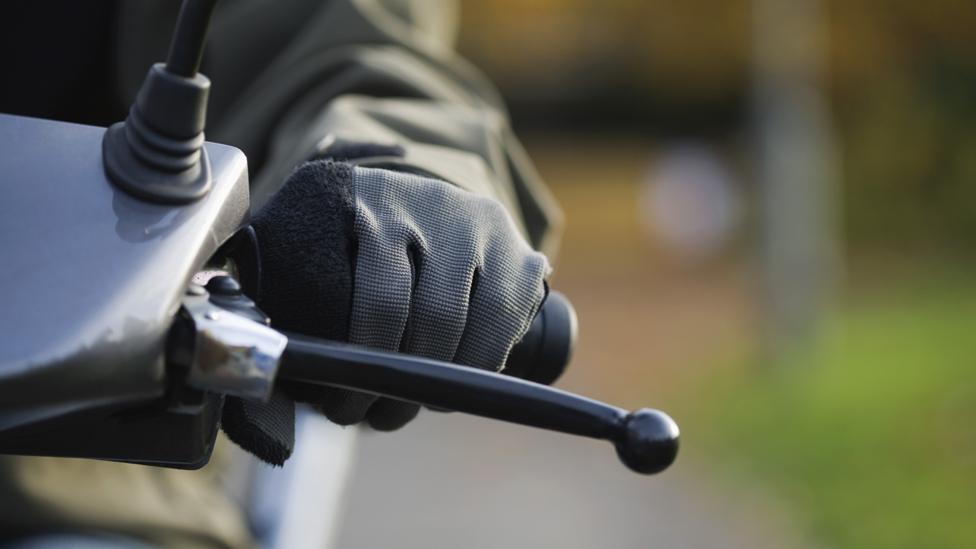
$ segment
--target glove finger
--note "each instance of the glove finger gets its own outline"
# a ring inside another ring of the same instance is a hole
[[[321,395],[322,399],[319,403],[319,408],[330,421],[343,426],[355,424],[364,420],[369,409],[379,397],[375,395],[342,389],[329,387]]]
[[[465,332],[453,360],[457,363],[497,371],[502,368],[513,345],[523,337],[530,327],[533,317],[545,295],[544,277],[548,274],[549,268],[545,255],[535,252],[524,253],[516,249],[488,256],[473,285]]]
[[[399,429],[412,420],[417,416],[420,410],[420,406],[416,404],[387,398],[380,398],[371,406],[367,414],[367,420],[372,428],[378,431],[391,431]]]
[[[447,257],[427,253],[419,259],[421,265],[417,283],[411,297],[410,319],[401,349],[407,353],[436,360],[450,361],[456,353],[465,328],[475,267],[473,258],[467,261],[454,255]]]
[[[416,285],[412,293],[410,318],[406,327],[401,350],[406,353],[442,361],[451,361],[456,353],[465,329],[470,297],[475,277],[475,262],[473,258],[466,262],[455,256],[449,258],[434,257],[427,253],[414,262],[418,267],[422,264]],[[383,398],[371,407],[368,418],[371,427],[379,431],[389,431],[399,429],[417,416],[420,410],[420,405]],[[446,412],[450,410],[428,407],[432,410]]]
[[[379,212],[371,211],[361,193],[380,192],[372,188],[378,184],[364,176],[357,176],[354,182],[357,195],[355,225],[358,238],[349,339],[351,343],[381,350],[395,351],[399,348],[410,311],[410,305],[414,274],[408,247],[414,236],[399,230],[392,221]]]

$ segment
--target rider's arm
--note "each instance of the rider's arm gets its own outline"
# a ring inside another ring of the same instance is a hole
[[[397,143],[406,149],[406,161],[462,186],[476,178],[481,189],[490,188],[524,228],[531,246],[551,256],[557,244],[561,213],[509,127],[508,116],[499,95],[488,80],[454,51],[457,6],[453,1],[395,0],[289,0],[285,2],[239,0],[219,6],[203,66],[214,82],[208,138],[240,147],[247,154],[252,174],[252,203],[259,208],[297,166],[315,152],[318,142],[329,134],[366,142]],[[386,99],[386,103],[345,100],[346,108],[338,109],[336,101],[351,96]],[[141,80],[145,62],[134,72]]]
[[[252,172],[252,204],[266,266],[259,303],[279,327],[389,350],[397,350],[484,368],[499,369],[512,345],[523,335],[544,294],[545,259],[533,250],[553,252],[561,214],[513,135],[498,95],[486,80],[452,51],[449,36],[429,17],[434,12],[410,9],[411,2],[382,2],[375,0],[333,0],[308,9],[303,22],[288,38],[275,37],[279,50],[244,79],[238,76],[239,94],[222,105],[216,87],[208,138],[240,146],[247,154]],[[335,421],[346,424],[366,420],[379,429],[397,428],[415,415],[417,407],[338,390],[304,390],[288,386],[291,395],[317,404]],[[251,16],[234,18],[218,12],[208,52],[212,79],[223,84],[220,67],[255,53],[253,43],[240,38],[265,8],[245,1]],[[314,158],[341,162],[295,169]],[[284,259],[302,256],[300,267]]]

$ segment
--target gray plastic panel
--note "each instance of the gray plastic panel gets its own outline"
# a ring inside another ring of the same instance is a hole
[[[246,158],[238,149],[218,144],[205,144],[213,166],[214,188],[205,198],[184,207],[142,202],[111,185],[103,171],[101,156],[102,128],[4,115],[0,115],[0,430],[91,407],[153,398],[162,394],[164,372],[162,354],[165,337],[189,278],[247,218],[249,205]]]

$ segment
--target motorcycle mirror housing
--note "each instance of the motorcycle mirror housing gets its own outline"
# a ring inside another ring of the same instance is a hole
[[[189,467],[206,463],[219,415],[219,403],[200,398],[190,406],[183,395],[167,394],[165,359],[166,338],[191,277],[248,220],[249,202],[247,163],[243,152],[223,144],[201,143],[211,163],[212,189],[197,201],[185,205],[147,201],[111,183],[100,162],[104,128],[0,114],[0,173],[4,173],[4,196],[0,203],[0,248],[5,252],[0,267],[0,340],[0,453],[91,457]],[[155,418],[145,409],[118,415],[118,410],[154,400],[154,413],[176,410]]]

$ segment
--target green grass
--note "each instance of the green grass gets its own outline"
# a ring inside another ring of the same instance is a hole
[[[976,290],[976,281],[939,281],[902,287],[845,309],[816,352],[798,360],[764,369],[741,365],[700,380],[690,426],[713,458],[739,481],[764,483],[790,504],[799,522],[820,545],[831,548],[976,548]]]

